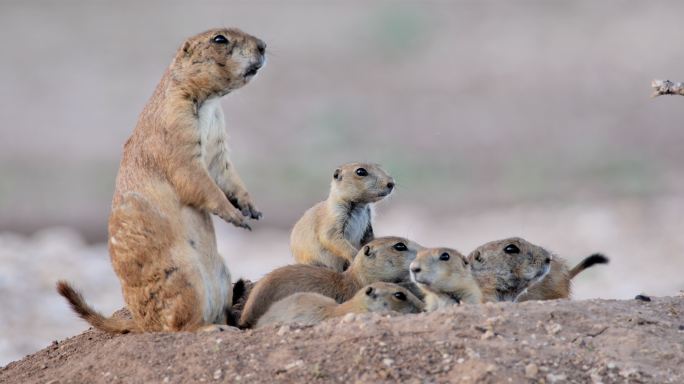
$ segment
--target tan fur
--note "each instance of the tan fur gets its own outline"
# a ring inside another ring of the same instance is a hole
[[[551,263],[550,271],[546,277],[537,284],[530,287],[527,291],[519,297],[518,301],[541,300],[563,299],[572,297],[572,280],[577,274],[594,265],[608,263],[609,261],[606,257],[600,254],[595,254],[584,259],[570,270],[566,261],[559,257],[555,256]],[[591,263],[587,261],[594,259]]]
[[[240,327],[247,328],[254,326],[259,318],[268,310],[273,303],[297,292],[315,292],[334,299],[339,303],[349,300],[359,289],[366,285],[376,282],[392,282],[396,283],[409,281],[409,264],[415,259],[417,251],[423,248],[419,245],[401,237],[382,237],[374,240],[367,244],[361,249],[349,268],[343,272],[338,272],[324,267],[300,264],[287,266],[276,269],[265,276],[254,286],[245,304],[239,323]]]
[[[391,283],[376,282],[360,289],[352,298],[339,305],[334,299],[312,292],[304,292],[296,293],[274,303],[264,315],[258,320],[256,328],[277,324],[292,324],[313,325],[330,318],[343,316],[349,313],[387,312],[392,311],[403,313],[417,313],[423,310],[423,303],[406,289]]]
[[[510,238],[487,243],[479,247],[468,256],[468,260],[471,264],[472,272],[483,294],[483,301],[516,301],[527,290],[542,280],[549,272],[553,257],[550,253],[541,247],[532,244],[521,238]],[[513,247],[519,252],[507,253],[503,250],[509,247]]]
[[[540,282],[529,287],[525,293],[521,294],[517,301],[519,302],[531,300],[548,300],[569,298],[571,295],[571,279],[566,261],[558,256],[554,256],[550,266],[550,271]]]
[[[410,266],[412,280],[424,292],[427,311],[432,311],[452,305],[462,303],[476,304],[482,302],[482,294],[479,287],[472,274],[470,262],[463,255],[454,249],[446,248],[432,248],[419,251],[415,259]]]
[[[302,218],[293,227],[290,240],[291,251],[297,263],[325,266],[341,273],[350,264],[360,248],[374,238],[371,220],[371,205],[392,193],[394,181],[378,164],[358,163],[349,163],[339,167],[334,173],[328,198],[306,211]],[[368,176],[360,176],[356,173],[361,167],[367,171]]]
[[[264,62],[265,43],[236,29],[213,29],[190,38],[183,43],[140,116],[137,126],[125,145],[115,188],[109,225],[109,250],[113,267],[121,282],[124,299],[133,317],[134,326],[118,324],[118,320],[97,317],[84,301],[61,287],[60,292],[69,300],[77,312],[94,326],[110,332],[145,331],[192,331],[226,323],[226,312],[231,303],[230,274],[217,250],[211,213],[237,226],[248,228],[244,215],[256,218],[260,216],[240,177],[228,159],[223,117],[218,98],[246,84]],[[229,40],[225,45],[214,40],[220,34]]]

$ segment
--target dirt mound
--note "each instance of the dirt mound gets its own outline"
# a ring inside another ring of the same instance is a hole
[[[11,363],[0,371],[0,382],[45,383],[88,383],[145,382],[174,383],[224,381],[229,382],[300,382],[323,381],[352,382],[525,382],[529,380],[551,382],[684,382],[684,297],[665,297],[650,301],[630,300],[626,301],[606,300],[504,303],[459,307],[427,314],[396,316],[369,315],[344,317],[310,327],[277,327],[258,330],[200,333],[123,335],[115,336],[92,330],[52,345],[19,361]]]

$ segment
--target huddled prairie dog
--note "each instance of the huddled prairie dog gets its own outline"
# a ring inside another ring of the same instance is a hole
[[[552,255],[544,249],[517,237],[489,242],[479,247],[468,255],[468,260],[471,264],[472,272],[483,294],[483,301],[514,301],[531,286],[542,280],[549,273]]]
[[[228,158],[227,137],[219,98],[248,83],[265,62],[265,42],[239,30],[222,28],[207,31],[187,39],[181,46],[139,118],[136,128],[126,143],[116,182],[109,225],[109,250],[114,269],[119,278],[126,304],[132,315],[133,320],[120,320],[104,317],[92,309],[74,289],[64,282],[58,283],[58,290],[70,303],[75,311],[93,326],[109,332],[184,331],[213,328],[212,324],[225,324],[227,311],[231,304],[231,287],[230,274],[217,250],[211,215],[216,215],[237,226],[247,228],[246,217],[256,219],[261,216],[236,170]]]
[[[576,275],[585,269],[595,264],[607,263],[608,259],[598,254],[590,256],[571,270],[569,270],[564,260],[552,254],[542,247],[533,244],[519,237],[515,237],[487,243],[479,247],[467,257],[472,264],[473,273],[483,292],[485,301],[519,301],[535,299],[540,300],[566,298],[570,296],[570,280]]]
[[[293,324],[312,325],[331,318],[343,316],[349,313],[388,312],[393,311],[401,313],[417,313],[422,311],[423,303],[405,288],[392,283],[376,282],[361,289],[350,299],[340,304],[333,299],[318,293],[308,292],[296,293],[274,303],[262,317],[257,321],[256,328],[277,324]]]
[[[243,328],[250,328],[257,324],[257,320],[268,310],[273,303],[297,292],[315,292],[334,299],[339,303],[349,300],[356,292],[364,286],[376,282],[390,282],[397,283],[409,281],[409,264],[415,259],[417,252],[423,247],[404,238],[396,237],[380,237],[363,246],[349,268],[343,272],[338,272],[331,269],[319,266],[298,264],[279,268],[264,276],[254,287],[250,293],[244,307],[239,324]]]
[[[424,293],[425,297],[425,307],[427,311],[432,311],[452,305],[462,303],[480,303],[482,299],[482,294],[479,287],[472,274],[470,262],[459,252],[449,248],[428,248],[418,252],[415,260],[410,264],[411,278]]]
[[[328,198],[307,210],[293,228],[290,239],[291,251],[297,263],[319,265],[341,272],[349,266],[360,247],[374,239],[372,224],[372,204],[388,196],[394,189],[394,179],[377,164],[363,163],[350,163],[338,167],[333,174]]]

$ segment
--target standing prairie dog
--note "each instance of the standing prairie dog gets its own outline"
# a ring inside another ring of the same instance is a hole
[[[463,255],[454,249],[446,248],[431,248],[419,251],[414,261],[410,264],[411,278],[425,294],[425,307],[426,311],[432,311],[452,305],[463,303],[480,303],[482,299],[482,294],[479,287],[472,274],[470,263]]]
[[[571,296],[571,279],[584,270],[596,264],[608,263],[608,259],[604,255],[596,254],[588,257],[572,269],[568,268],[565,260],[552,254],[548,251],[521,238],[514,237],[506,239],[490,242],[479,247],[467,257],[472,264],[473,273],[481,288],[487,301],[510,301],[545,300],[567,298]]]
[[[254,286],[247,299],[239,322],[240,328],[250,328],[257,324],[258,319],[268,310],[273,303],[297,292],[315,292],[334,299],[339,303],[349,300],[356,292],[364,286],[376,282],[390,282],[397,283],[409,281],[409,265],[415,258],[418,250],[423,248],[419,245],[401,237],[380,237],[367,244],[361,249],[349,268],[343,272],[339,272],[320,266],[296,264],[279,268],[267,274]]]
[[[257,220],[261,215],[255,206],[240,177],[228,158],[227,137],[219,98],[248,83],[265,62],[265,42],[239,30],[222,28],[210,30],[187,39],[181,46],[140,116],[136,128],[126,143],[116,182],[109,225],[109,250],[113,267],[119,278],[127,307],[133,316],[132,320],[106,318],[89,307],[80,294],[64,282],[58,282],[58,290],[81,317],[97,328],[116,333],[152,331],[187,331],[215,329],[226,322],[226,313],[231,304],[231,284],[229,271],[218,253],[211,215],[216,215],[239,227],[249,228],[243,215]]]
[[[297,263],[319,265],[341,272],[349,266],[360,247],[374,239],[372,224],[372,204],[389,195],[394,187],[394,179],[377,164],[361,163],[350,163],[341,166],[334,171],[328,198],[308,210],[293,228],[290,239],[291,250]]]
[[[343,316],[349,313],[387,312],[392,311],[403,313],[417,313],[422,311],[423,303],[405,288],[392,283],[376,282],[360,289],[351,299],[339,304],[333,299],[318,293],[308,292],[296,293],[274,303],[264,315],[258,320],[256,328],[277,324],[290,324],[313,325],[330,318]]]

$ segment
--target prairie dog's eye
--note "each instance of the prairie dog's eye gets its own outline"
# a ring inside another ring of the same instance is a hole
[[[393,248],[398,251],[405,251],[407,250],[407,246],[403,243],[401,242],[394,244]]]
[[[359,176],[363,177],[368,176],[368,173],[366,169],[364,168],[359,168],[357,169],[356,169],[355,173]]]
[[[444,261],[448,261],[450,259],[450,255],[446,252],[445,252],[443,253],[442,253],[439,257],[440,260]]]
[[[215,43],[220,44],[228,44],[229,42],[229,40],[223,35],[217,35],[211,40]]]
[[[365,294],[369,296],[373,293],[373,289],[372,287],[368,287],[365,292]]]
[[[402,292],[395,292],[394,295],[394,297],[401,301],[406,301],[407,299],[406,295]]]
[[[504,252],[508,254],[516,254],[520,253],[520,250],[517,246],[513,244],[509,244],[504,248]]]

